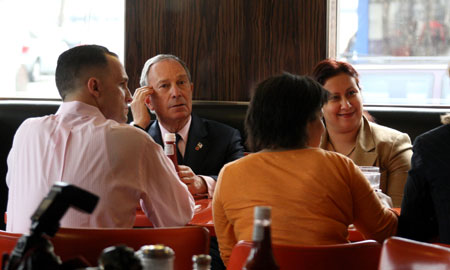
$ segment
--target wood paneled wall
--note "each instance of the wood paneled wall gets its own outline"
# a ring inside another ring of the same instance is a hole
[[[175,54],[185,61],[191,72],[194,85],[194,100],[248,101],[250,90],[257,82],[271,75],[286,71],[298,74],[308,73],[316,63],[326,57],[326,13],[327,9],[326,0],[126,0],[125,55],[125,66],[130,79],[130,88],[133,92],[139,85],[139,78],[143,65],[148,58],[161,53]]]

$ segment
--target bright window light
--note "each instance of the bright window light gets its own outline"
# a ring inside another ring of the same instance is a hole
[[[23,98],[60,99],[54,80],[56,64],[59,54],[68,49],[83,44],[99,44],[118,54],[122,62],[124,53],[124,0],[0,0],[0,34],[2,38],[0,45],[0,59],[3,59],[3,63],[0,67],[1,81],[6,82],[0,90],[0,98]]]
[[[337,0],[337,23],[336,58],[350,63],[356,68],[360,75],[363,98],[365,104],[415,105],[449,105],[448,82],[448,66],[450,62],[450,1],[445,0]]]

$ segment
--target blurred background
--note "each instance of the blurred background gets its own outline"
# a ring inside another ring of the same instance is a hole
[[[338,0],[327,2],[337,4],[337,15],[328,14],[329,18],[335,21],[336,43],[328,43],[337,54],[330,56],[352,63],[360,73],[364,104],[387,105],[416,105],[437,106],[450,104],[450,84],[447,69],[450,59],[450,1],[446,0]],[[0,87],[0,98],[20,98],[59,99],[54,82],[54,72],[58,55],[63,51],[76,45],[96,43],[107,47],[118,54],[124,63],[124,42],[125,0],[0,0],[0,57],[3,61],[0,65],[1,80],[6,87]]]
[[[123,63],[124,39],[124,0],[97,0],[93,1],[83,0],[0,0],[0,34],[2,42],[0,44],[0,59],[4,59],[0,65],[0,76],[4,86],[0,90],[0,97],[47,98],[60,99],[54,81],[54,75],[57,59],[60,53],[72,47],[82,44],[89,44],[96,43],[106,46],[112,51],[117,53]]]
[[[396,104],[429,105],[450,104],[450,84],[447,69],[450,59],[450,1],[446,0],[347,0],[338,2],[337,57],[354,65],[360,74],[361,84],[365,104]]]

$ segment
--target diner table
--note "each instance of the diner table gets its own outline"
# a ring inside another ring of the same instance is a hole
[[[205,196],[195,196],[195,201],[194,218],[186,225],[191,225],[202,226],[208,229],[211,236],[215,236],[214,224],[212,214],[212,199],[209,199]],[[136,217],[134,227],[142,228],[143,227],[153,227],[152,223],[148,219],[142,210],[138,208],[136,213]]]
[[[208,229],[211,236],[216,236],[214,228],[213,218],[212,213],[212,199],[207,198],[205,197],[196,197],[195,203],[194,218],[186,225],[193,225],[206,227]],[[135,222],[134,227],[153,227],[152,223],[147,218],[142,210],[138,209],[136,214],[136,218]],[[354,242],[366,240],[362,234],[353,226],[349,226],[348,230],[349,232],[349,241]],[[392,208],[393,211],[400,215],[400,208]]]

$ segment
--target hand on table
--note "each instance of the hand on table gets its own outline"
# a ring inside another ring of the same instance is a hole
[[[137,88],[133,96],[133,99],[131,103],[131,109],[133,117],[133,121],[135,125],[137,125],[145,130],[149,125],[151,120],[151,116],[146,105],[149,101],[150,96],[156,91],[150,86],[143,86],[145,87]]]
[[[393,203],[391,197],[383,193],[379,190],[376,190],[375,193],[380,200],[383,205],[389,208],[393,208]]]
[[[207,193],[207,186],[204,180],[199,176],[194,173],[190,167],[183,165],[178,165],[179,170],[178,174],[182,182],[186,184],[190,193],[194,195],[197,194],[202,194]]]

